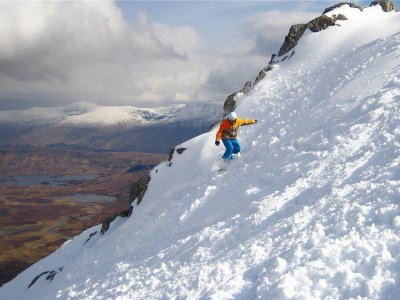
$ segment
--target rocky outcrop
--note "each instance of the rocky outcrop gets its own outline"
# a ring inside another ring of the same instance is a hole
[[[318,32],[324,30],[330,26],[335,26],[335,20],[329,16],[323,15],[314,19],[307,23],[307,28],[314,32]]]
[[[251,90],[252,86],[252,82],[247,80],[243,88],[239,91],[232,94],[227,97],[224,103],[223,110],[224,108],[223,117],[224,117],[230,113],[231,112],[235,110],[236,106],[236,102],[235,97],[238,93],[242,93],[246,94]]]
[[[250,91],[252,87],[252,83],[251,81],[247,81],[244,86],[242,90],[239,92],[242,92],[246,94]]]
[[[265,77],[267,73],[268,72],[272,70],[272,64],[271,62],[268,66],[261,70],[255,80],[255,85],[264,78],[265,78]]]
[[[332,17],[336,23],[337,20],[348,20],[348,18],[342,14],[338,14],[338,15],[333,14]]]
[[[118,217],[120,217],[125,218],[130,216],[132,212],[133,207],[131,205],[130,209],[125,210],[106,219],[102,222],[102,226],[100,231],[100,235],[104,235],[105,232],[110,228],[110,224]],[[89,239],[91,238],[89,235]]]
[[[181,154],[188,148],[182,148],[184,147],[178,148],[173,147],[171,148],[170,148],[168,161],[171,161],[173,157],[173,155],[175,151],[179,154]]]
[[[334,15],[331,17],[324,15],[318,17],[310,21],[306,24],[297,24],[291,26],[288,34],[285,38],[285,40],[280,49],[277,56],[283,56],[289,52],[295,47],[307,28],[314,32],[318,32],[324,30],[330,26],[335,26],[337,20],[348,20],[345,16],[341,14],[337,15]],[[272,69],[271,65],[275,56],[273,55],[270,62],[268,66],[261,71],[257,77],[255,83],[258,83],[261,79],[265,77],[266,72]]]
[[[130,208],[112,216],[106,219],[102,222],[102,226],[100,231],[100,235],[104,235],[105,232],[110,228],[110,224],[118,217],[125,218],[130,216],[132,212],[133,208],[133,203],[137,198],[137,202],[136,206],[140,204],[147,190],[149,182],[150,182],[151,178],[150,174],[145,174],[136,181],[131,187],[129,200],[131,204]],[[170,165],[174,153],[182,154],[187,148],[182,147],[178,148],[172,147],[169,152],[169,157]],[[86,244],[97,232],[92,232],[89,236],[85,243]]]
[[[52,281],[57,273],[62,272],[64,268],[62,267],[61,267],[56,270],[49,271],[45,271],[35,277],[31,282],[28,287],[29,288],[35,284],[39,278],[40,278],[45,275],[47,275],[45,279],[49,281]]]
[[[137,205],[139,205],[146,191],[151,178],[149,174],[146,174],[141,177],[131,186],[130,195],[130,202],[131,204],[135,201],[136,197],[138,200]]]
[[[323,12],[323,14],[325,14],[331,11],[344,5],[347,5],[352,8],[358,8],[361,12],[363,9],[361,7],[353,3],[347,2],[341,2],[339,3],[334,5],[330,7],[325,9]]]
[[[388,12],[397,10],[393,2],[386,0],[381,0],[379,1],[374,1],[369,5],[372,6],[379,5],[381,6],[383,11]]]
[[[362,10],[362,8],[354,4],[346,2],[343,2],[336,5],[330,7],[324,10],[324,14],[310,21],[306,24],[300,24],[292,25],[289,30],[289,33],[287,34],[283,43],[279,50],[278,55],[273,54],[267,66],[261,70],[255,80],[255,84],[262,80],[267,74],[267,73],[273,69],[273,65],[278,61],[283,61],[293,56],[295,52],[291,50],[298,44],[298,42],[303,35],[307,28],[314,32],[318,32],[327,29],[328,27],[337,25],[335,21],[342,20],[347,20],[346,16],[342,14],[332,15],[332,17],[323,15],[341,6],[345,5]],[[234,101],[233,96],[236,94],[232,94],[226,99],[224,106],[225,111],[227,105],[231,106]],[[276,56],[283,57],[276,61],[275,60]],[[286,55],[291,51],[290,55]]]
[[[184,147],[178,148],[173,147],[171,148],[170,148],[168,161],[169,161],[168,167],[172,166],[172,162],[171,162],[173,158],[173,155],[176,151],[178,154],[182,154],[187,148],[182,148]],[[157,170],[156,171],[157,173]]]
[[[342,2],[325,9],[322,15],[310,21],[306,24],[302,24],[292,25],[287,36],[278,53],[278,56],[282,56],[288,53],[295,47],[307,28],[314,32],[318,32],[327,29],[328,27],[337,25],[335,21],[342,20],[348,20],[346,16],[342,14],[334,15],[330,16],[324,15],[344,5],[361,10],[364,10],[359,6],[353,3],[346,2]],[[385,12],[396,10],[395,6],[392,1],[386,0],[381,0],[377,1],[373,1],[370,6],[376,5],[380,5]],[[256,78],[256,83],[265,77],[266,69],[265,67]],[[275,56],[273,55],[268,67],[273,63],[273,59]],[[285,56],[282,60],[286,59]]]
[[[104,235],[104,234],[109,228],[111,223],[118,217],[124,218],[129,217],[130,217],[131,213],[132,213],[133,207],[132,203],[138,198],[137,205],[139,205],[146,191],[151,178],[149,174],[146,174],[141,177],[131,186],[130,195],[129,199],[131,204],[130,208],[121,212],[110,217],[109,217],[102,222],[102,226],[100,231],[100,235]],[[92,236],[96,234],[95,232],[93,235],[91,234],[88,239],[85,243],[89,241]]]
[[[307,24],[296,24],[298,25],[293,25],[291,26],[288,34],[285,38],[285,40],[280,49],[277,56],[281,56],[287,53],[297,45],[297,43],[307,28]]]
[[[237,92],[235,92],[227,97],[224,103],[223,109],[224,109],[223,117],[229,114],[231,112],[235,110],[236,106],[235,96],[239,93]]]
[[[178,154],[182,154],[187,148],[182,148],[184,147],[178,148],[172,147],[171,149],[170,147],[168,162],[169,160],[169,162],[168,166],[172,166],[172,162],[171,162],[173,158],[173,155],[176,151]]]
[[[288,34],[285,38],[284,42],[281,47],[278,53],[278,56],[283,56],[289,52],[295,47],[307,28],[314,32],[318,32],[326,29],[330,26],[335,26],[337,20],[348,20],[343,14],[333,15],[331,17],[324,15],[324,14],[344,5],[349,5],[350,7],[362,9],[362,8],[356,5],[347,2],[343,2],[325,9],[323,15],[320,16],[310,21],[306,24],[297,24],[291,26]],[[265,77],[265,67],[256,79],[256,83],[260,80]],[[269,66],[273,63],[274,55],[273,55],[269,64]]]

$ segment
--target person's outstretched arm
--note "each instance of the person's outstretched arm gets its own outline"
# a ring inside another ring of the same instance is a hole
[[[259,122],[255,119],[243,119],[237,118],[236,122],[239,126],[250,125],[258,123]]]

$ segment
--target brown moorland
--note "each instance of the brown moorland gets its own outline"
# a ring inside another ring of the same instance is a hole
[[[129,208],[129,196],[130,186],[151,167],[166,159],[167,155],[131,152],[109,152],[87,151],[45,147],[21,147],[13,148],[1,147],[0,152],[0,176],[43,175],[59,176],[83,174],[91,174],[90,179],[69,181],[65,184],[51,185],[45,182],[21,186],[4,182],[0,184],[0,285],[10,280],[27,267],[59,248],[65,241],[77,235],[84,230],[100,223],[106,218],[123,210]],[[116,201],[98,202],[94,196],[93,200],[89,197],[87,201],[74,201],[73,196],[77,194],[87,195],[98,195],[114,197]]]

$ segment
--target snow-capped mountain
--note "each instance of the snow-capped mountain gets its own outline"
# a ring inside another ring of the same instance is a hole
[[[400,292],[400,209],[399,201],[400,181],[399,163],[400,159],[400,12],[384,12],[380,5],[358,9],[344,5],[328,12],[327,17],[341,14],[346,17],[318,33],[307,29],[290,53],[274,58],[275,62],[266,75],[247,95],[240,95],[236,111],[240,116],[258,119],[259,124],[241,128],[242,155],[228,164],[226,173],[218,173],[223,148],[214,146],[215,130],[180,144],[181,154],[175,152],[171,162],[162,163],[153,169],[149,186],[140,204],[134,207],[131,218],[117,218],[106,233],[100,236],[100,225],[92,228],[64,244],[59,250],[32,266],[0,289],[0,299],[398,299]]]
[[[220,104],[210,103],[193,103],[152,109],[150,108],[138,108],[130,106],[99,106],[91,103],[83,102],[78,102],[73,104],[59,107],[49,108],[45,108],[37,107],[24,110],[20,110],[0,111],[0,123],[16,124],[23,125],[41,125],[45,124],[49,125],[72,126],[88,127],[95,126],[117,126],[121,125],[130,127],[158,125],[159,124],[198,120],[215,121],[221,117],[222,110]]]
[[[209,130],[210,126],[221,119],[223,111],[220,104],[208,103],[192,103],[170,107],[152,108],[138,108],[130,106],[98,106],[94,104],[83,102],[79,102],[69,105],[52,108],[41,108],[37,107],[19,111],[0,111],[0,123],[2,134],[0,134],[0,145],[17,146],[21,145],[38,146],[60,146],[70,148],[102,150],[131,151],[166,153],[172,147],[186,140]]]

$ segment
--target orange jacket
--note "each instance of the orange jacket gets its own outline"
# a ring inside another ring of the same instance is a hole
[[[221,122],[220,127],[216,135],[216,141],[220,141],[222,137],[222,139],[235,139],[237,136],[238,130],[240,126],[247,125],[255,124],[257,122],[253,119],[243,119],[237,118],[235,122],[233,123],[226,119],[225,119]]]

